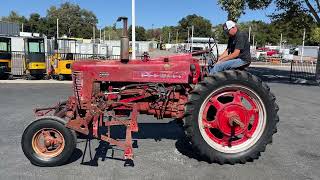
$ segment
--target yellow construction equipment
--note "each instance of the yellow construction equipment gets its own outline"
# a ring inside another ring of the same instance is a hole
[[[45,77],[46,73],[45,49],[44,46],[44,38],[36,37],[27,37],[24,39],[25,43],[25,73],[26,79],[42,79]]]
[[[7,37],[0,37],[0,79],[8,79],[10,75],[11,69],[11,60],[12,56],[11,49],[11,39]]]
[[[58,39],[56,45],[57,46],[54,54],[49,58],[50,62],[50,70],[48,71],[48,75],[52,77],[53,79],[62,80],[71,79],[71,73],[72,75],[71,66],[72,64],[75,60],[76,48],[76,44],[77,40],[75,39],[69,39],[65,38],[67,39]]]

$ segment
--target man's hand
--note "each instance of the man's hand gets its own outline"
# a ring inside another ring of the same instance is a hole
[[[219,57],[219,58],[217,63],[221,62],[219,63],[226,61],[238,58],[238,57],[240,54],[240,50],[238,49],[236,49],[233,53],[225,57]]]

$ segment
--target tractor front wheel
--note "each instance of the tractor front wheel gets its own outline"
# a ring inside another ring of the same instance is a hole
[[[52,117],[44,117],[33,122],[26,128],[23,134],[21,143],[23,152],[32,164],[39,166],[44,166],[46,167],[63,165],[68,161],[76,147],[76,136],[72,131],[65,127],[64,122],[56,118]]]
[[[272,142],[272,136],[277,131],[276,125],[279,120],[277,113],[279,108],[275,102],[275,97],[270,91],[269,87],[259,79],[249,73],[242,71],[225,71],[206,78],[205,80],[197,85],[190,96],[189,101],[186,106],[186,114],[185,123],[186,133],[195,149],[209,162],[216,162],[220,164],[226,164],[245,163],[259,158],[261,152],[265,151],[266,145]]]

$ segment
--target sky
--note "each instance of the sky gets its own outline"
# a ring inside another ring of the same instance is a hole
[[[179,20],[188,15],[195,14],[202,16],[210,20],[213,25],[220,24],[227,20],[227,13],[222,10],[217,4],[217,0],[161,0],[157,1],[153,0],[136,0],[136,26],[142,26],[149,29],[153,27],[154,28],[173,25],[173,26],[177,25]],[[62,3],[67,2],[78,4],[82,7],[95,13],[99,21],[98,28],[100,27],[109,26],[113,24],[119,16],[124,16],[131,17],[131,0],[56,0],[0,0],[0,16],[7,16],[12,10],[17,12],[19,14],[28,17],[31,13],[36,12],[45,17],[47,9],[51,6],[58,6]],[[261,20],[265,22],[270,22],[270,19],[266,16],[273,13],[275,9],[274,4],[265,10],[260,10],[256,11],[246,10],[246,14],[241,16],[239,21],[242,22],[253,20]]]

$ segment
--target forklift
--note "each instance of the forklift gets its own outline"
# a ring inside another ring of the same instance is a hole
[[[71,79],[72,69],[71,71],[71,66],[72,64],[75,60],[76,48],[76,44],[77,40],[75,39],[64,38],[62,39],[57,39],[57,41],[55,41],[55,51],[53,55],[49,58],[50,62],[50,70],[48,71],[48,75],[52,77],[51,78],[62,81],[64,80]],[[72,51],[72,47],[74,47],[74,51]]]
[[[44,38],[38,37],[27,37],[24,39],[25,43],[25,74],[25,78],[30,80],[33,79],[43,79],[46,75],[46,60],[45,55]]]
[[[11,71],[11,60],[12,56],[11,47],[11,38],[7,37],[0,37],[0,79],[9,79]]]

